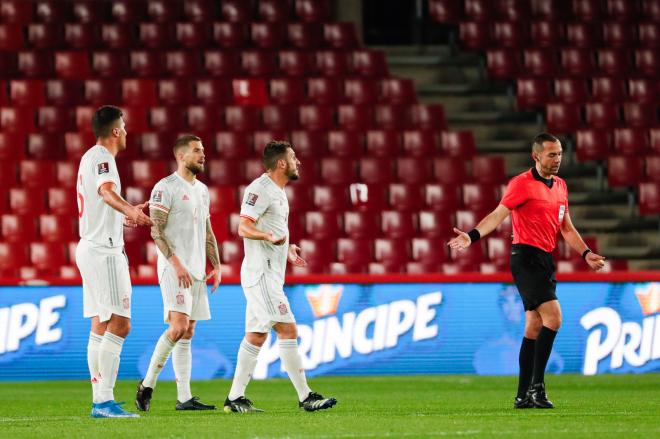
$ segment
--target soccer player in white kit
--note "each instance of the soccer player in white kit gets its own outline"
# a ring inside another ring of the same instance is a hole
[[[196,175],[204,171],[205,156],[201,139],[193,135],[183,135],[176,140],[173,149],[177,164],[177,171],[159,181],[152,190],[150,201],[150,214],[155,224],[152,228],[152,237],[156,243],[158,256],[157,269],[164,307],[164,321],[170,325],[158,340],[145,378],[139,383],[135,402],[139,410],[148,411],[158,376],[171,353],[177,386],[176,410],[214,410],[216,406],[204,404],[191,394],[190,383],[192,362],[191,343],[197,321],[211,319],[207,291],[206,280],[213,276],[214,281],[211,293],[216,290],[220,281],[220,262],[217,242],[211,227],[209,208],[210,201],[208,187],[202,182],[197,180]],[[214,269],[206,276],[206,261],[207,257]]]
[[[117,375],[123,343],[130,330],[131,306],[131,286],[127,258],[124,251],[123,225],[138,226],[152,226],[150,218],[142,212],[143,205],[133,206],[120,197],[121,185],[115,160],[117,153],[126,149],[126,132],[121,110],[113,106],[103,106],[96,110],[92,120],[92,128],[98,142],[86,152],[81,159],[77,177],[77,192],[80,240],[76,250],[76,263],[82,276],[84,317],[91,318],[91,330],[89,338],[87,356],[93,391],[93,402],[90,416],[95,418],[124,417],[139,417],[135,414],[127,412],[114,399],[113,390]]]
[[[251,401],[245,397],[245,390],[252,376],[260,349],[272,327],[277,332],[281,361],[298,394],[299,407],[308,411],[313,411],[330,408],[337,403],[336,398],[325,398],[309,388],[298,349],[296,322],[283,289],[287,259],[296,266],[305,266],[306,262],[299,255],[300,247],[289,243],[288,221],[289,205],[284,188],[290,181],[299,179],[299,162],[291,145],[282,141],[271,141],[265,147],[263,154],[263,163],[267,171],[245,189],[240,215],[239,236],[243,237],[245,254],[241,269],[241,282],[247,302],[246,311],[246,334],[240,345],[232,386],[224,405],[224,411],[243,413],[264,411],[254,407]]]

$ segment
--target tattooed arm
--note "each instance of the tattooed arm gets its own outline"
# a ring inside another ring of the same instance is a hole
[[[150,216],[152,219],[154,224],[151,229],[151,236],[161,253],[167,258],[174,268],[179,282],[179,286],[186,288],[190,287],[192,284],[192,278],[188,272],[174,252],[171,244],[165,235],[164,230],[167,224],[168,214],[162,210],[154,208],[150,208]]]
[[[207,275],[207,279],[214,276],[214,280],[211,292],[215,292],[220,282],[220,277],[221,273],[219,251],[217,241],[213,232],[210,220],[207,217],[206,224],[206,254],[208,259],[213,267],[213,270]]]

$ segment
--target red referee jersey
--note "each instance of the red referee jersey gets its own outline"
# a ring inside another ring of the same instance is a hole
[[[528,171],[518,175],[509,182],[506,192],[500,203],[511,210],[513,233],[513,244],[527,244],[541,249],[547,252],[552,252],[556,246],[558,233],[568,208],[568,193],[565,181],[557,176],[553,177],[553,183],[550,188],[533,167]]]

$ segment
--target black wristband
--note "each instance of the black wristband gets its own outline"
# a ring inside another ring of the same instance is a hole
[[[587,254],[592,252],[591,250],[587,248],[582,254],[582,257],[586,262],[586,258]]]
[[[470,237],[471,241],[471,243],[473,243],[477,241],[481,238],[480,232],[475,228],[468,232],[468,236]]]

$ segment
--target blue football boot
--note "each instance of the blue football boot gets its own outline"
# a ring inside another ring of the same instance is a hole
[[[95,418],[138,418],[139,415],[125,411],[121,406],[125,402],[115,402],[114,400],[110,400],[103,403],[93,404],[91,414],[90,412],[90,417]]]

